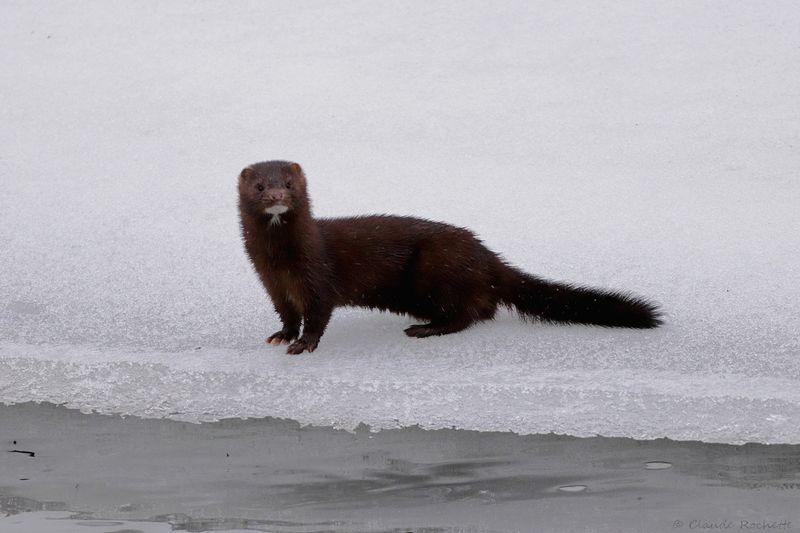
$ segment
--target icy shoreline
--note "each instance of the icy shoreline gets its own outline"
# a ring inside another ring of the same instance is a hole
[[[0,345],[0,398],[6,403],[49,402],[89,412],[200,422],[231,418],[285,417],[306,424],[352,430],[363,423],[375,430],[414,426],[430,429],[454,428],[481,431],[508,431],[520,434],[558,433],[581,437],[595,436],[685,440],[737,444],[749,442],[800,444],[800,429],[795,422],[800,414],[800,390],[794,380],[733,374],[682,373],[666,370],[635,370],[539,369],[519,363],[502,367],[478,367],[448,373],[449,358],[417,368],[401,360],[376,357],[368,361],[334,357],[291,358],[276,350],[241,352],[202,349],[176,353],[134,352],[78,347]]]

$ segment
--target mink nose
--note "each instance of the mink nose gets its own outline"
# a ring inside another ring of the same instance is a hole
[[[267,200],[271,202],[281,202],[285,200],[286,196],[284,192],[279,190],[268,190],[266,196]]]

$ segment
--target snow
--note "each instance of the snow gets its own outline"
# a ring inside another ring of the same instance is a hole
[[[452,426],[470,429],[743,442],[800,442],[800,231],[798,166],[800,162],[800,9],[792,2],[721,4],[710,2],[512,2],[296,3],[84,2],[81,8],[37,1],[2,3],[0,12],[0,402],[49,401],[87,410],[200,421],[228,417],[276,416],[338,427]],[[668,323],[656,331],[633,331],[523,324],[508,314],[457,335],[421,340],[404,337],[408,318],[340,308],[315,354],[292,357],[262,342],[279,324],[242,248],[236,210],[236,175],[247,163],[286,158],[303,164],[317,216],[386,213],[422,216],[469,227],[516,266],[552,279],[635,292],[663,303]]]

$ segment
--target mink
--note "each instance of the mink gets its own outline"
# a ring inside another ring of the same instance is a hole
[[[336,306],[357,306],[409,315],[423,322],[404,329],[408,337],[425,337],[455,333],[494,316],[499,306],[515,308],[523,319],[629,328],[653,328],[661,324],[661,312],[655,303],[623,292],[594,289],[545,280],[518,269],[487,248],[470,230],[420,218],[380,215],[339,218],[315,218],[312,214],[305,174],[297,163],[271,160],[245,167],[238,179],[240,221],[245,249],[281,320],[283,328],[266,338],[270,345],[288,344],[289,355],[315,351]]]

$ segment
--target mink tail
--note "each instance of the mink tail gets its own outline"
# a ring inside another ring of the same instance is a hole
[[[548,281],[510,267],[504,273],[506,293],[503,300],[506,305],[515,307],[523,318],[536,318],[544,321],[581,324],[590,324],[611,327],[642,328],[655,328],[662,323],[660,310],[657,305],[644,299],[622,292],[601,290]]]

